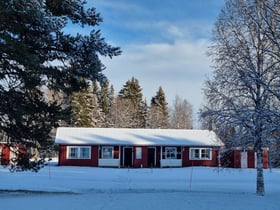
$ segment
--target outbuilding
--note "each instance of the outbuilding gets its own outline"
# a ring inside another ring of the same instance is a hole
[[[65,127],[61,127],[57,129],[55,141],[59,148],[59,153],[58,164],[61,166],[83,166],[106,167],[174,167],[197,166],[219,166],[219,150],[223,147],[223,143],[213,131],[203,130],[164,129],[140,129],[118,128],[87,128]]]
[[[11,153],[11,149],[10,148],[7,144],[3,143],[0,143],[0,165],[8,165],[10,160]]]
[[[19,156],[24,157],[27,153],[27,148],[25,145],[21,145],[19,144],[13,145],[5,143],[0,143],[0,165],[10,165],[15,163],[20,160]]]
[[[251,148],[242,149],[240,148],[235,148],[235,149],[231,151],[230,163],[230,167],[235,168],[256,168],[257,166],[257,156],[255,151]],[[263,158],[263,168],[265,169],[269,168],[269,163],[268,150],[267,148],[263,148],[262,154]]]

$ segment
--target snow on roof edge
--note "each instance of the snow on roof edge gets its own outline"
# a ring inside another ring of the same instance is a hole
[[[207,130],[196,130],[174,129],[145,129],[141,128],[137,129],[129,128],[88,128],[66,127],[59,127],[56,134],[55,141],[56,144],[71,145],[121,145],[152,146],[168,145],[181,146],[224,146],[223,142],[218,138],[215,132]]]

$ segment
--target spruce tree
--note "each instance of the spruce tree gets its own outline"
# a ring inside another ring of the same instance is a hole
[[[99,104],[101,109],[104,114],[105,122],[104,126],[107,127],[112,127],[112,114],[111,112],[112,106],[114,102],[114,89],[112,84],[110,87],[110,83],[108,79],[106,77],[105,79],[102,83],[100,93],[100,97]]]
[[[108,79],[105,79],[105,80],[101,86],[100,95],[100,99],[99,104],[100,102],[100,107],[106,115],[109,113],[111,103],[110,100],[110,91],[109,86],[110,84]]]
[[[59,122],[69,115],[67,107],[63,106],[54,100],[46,100],[45,93],[47,89],[55,92],[62,92],[69,94],[73,91],[77,91],[87,86],[81,78],[86,78],[92,81],[102,76],[103,65],[98,56],[107,56],[112,57],[120,54],[120,48],[110,46],[106,43],[99,30],[94,29],[102,20],[100,14],[96,12],[95,8],[91,8],[85,9],[85,1],[49,0],[42,1],[34,0],[18,0],[16,1],[0,1],[0,88],[0,132],[5,134],[10,144],[22,143],[23,144],[31,144],[35,147],[44,145],[48,143],[50,130],[59,125]],[[90,29],[90,33],[85,35],[79,34],[70,34],[66,32],[65,28],[70,25],[82,28],[86,26]],[[28,165],[18,162],[19,166],[27,169],[32,168],[32,164]]]
[[[103,127],[104,125],[104,116],[105,116],[100,107],[98,102],[97,95],[93,90],[96,87],[93,83],[93,87],[89,85],[84,89],[73,93],[71,99],[71,125],[75,127]]]
[[[145,116],[144,118],[143,112],[144,106],[143,108],[142,90],[141,86],[140,86],[138,81],[136,78],[132,77],[132,79],[127,81],[126,83],[120,91],[118,97],[121,99],[129,100],[130,103],[128,104],[131,104],[132,108],[130,111],[134,113],[132,114],[131,115],[131,126],[129,127],[138,128],[144,128],[146,123],[145,120]]]
[[[166,101],[165,93],[164,92],[161,86],[160,85],[159,89],[154,97],[152,97],[151,102],[151,104],[149,114],[149,127],[152,128],[168,128],[169,126],[168,104]]]

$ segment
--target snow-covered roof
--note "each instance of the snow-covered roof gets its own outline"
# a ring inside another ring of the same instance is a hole
[[[224,144],[222,142],[213,131],[203,130],[194,130],[172,129],[140,129],[118,128],[87,128],[61,127],[57,129],[55,141],[56,144],[69,145],[125,145],[148,146],[158,146],[162,145],[185,146],[221,146]]]

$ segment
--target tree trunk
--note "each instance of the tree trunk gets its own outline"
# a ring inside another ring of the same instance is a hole
[[[264,183],[263,166],[263,156],[262,149],[259,145],[256,151],[257,155],[257,185],[256,191],[257,195],[264,196],[265,192]]]

